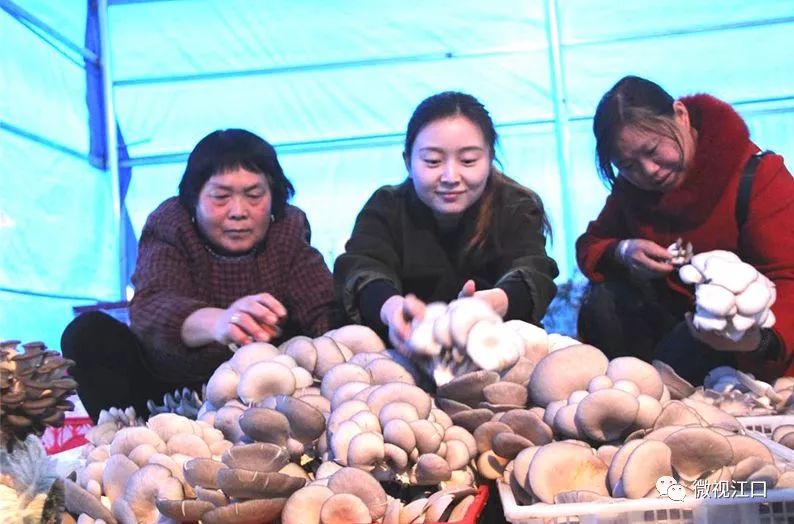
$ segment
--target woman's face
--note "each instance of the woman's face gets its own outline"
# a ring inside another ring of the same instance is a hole
[[[687,177],[687,171],[694,156],[696,144],[696,135],[693,128],[691,128],[685,106],[679,102],[675,102],[674,107],[673,125],[678,141],[662,133],[630,125],[620,131],[616,145],[615,165],[621,175],[634,185],[644,190],[663,192],[668,192],[680,187]]]
[[[458,217],[481,197],[491,171],[492,160],[489,147],[486,143],[480,128],[464,116],[455,116],[431,122],[418,133],[406,164],[416,192],[421,201],[429,207],[437,218],[449,218]]]
[[[211,176],[200,191],[196,211],[196,222],[200,230],[213,245],[228,253],[239,254],[247,252],[264,239],[270,224],[272,196],[267,178],[264,174],[251,172],[242,167]]]

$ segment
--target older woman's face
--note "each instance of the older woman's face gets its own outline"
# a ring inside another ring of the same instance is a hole
[[[270,224],[272,196],[267,178],[264,174],[251,172],[241,167],[211,176],[200,191],[196,211],[196,223],[203,234],[214,246],[228,253],[239,254],[247,252],[264,239]]]
[[[418,134],[412,148],[407,166],[419,199],[429,207],[437,218],[453,217],[461,215],[482,196],[490,173],[492,160],[489,148],[479,127],[467,118],[459,115],[434,121],[424,127]]]

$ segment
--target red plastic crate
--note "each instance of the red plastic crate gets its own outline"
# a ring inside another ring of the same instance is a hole
[[[462,520],[456,521],[450,524],[476,524],[487,503],[489,495],[489,486],[486,484],[481,484],[476,494],[473,502],[468,509]],[[439,524],[432,522],[427,522],[424,524]]]
[[[52,455],[58,453],[86,444],[85,434],[93,427],[93,423],[90,417],[75,417],[65,419],[64,425],[58,428],[48,427],[40,438],[48,455]]]

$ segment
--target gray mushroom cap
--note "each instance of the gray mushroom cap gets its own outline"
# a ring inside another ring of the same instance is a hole
[[[543,502],[552,503],[556,495],[563,492],[578,490],[588,490],[604,496],[608,495],[606,485],[607,465],[594,454],[590,448],[565,442],[554,442],[541,447],[535,454],[531,461],[528,476],[531,491]]]
[[[328,498],[322,505],[320,515],[320,522],[325,524],[369,523],[372,519],[368,507],[360,498],[355,495],[347,493],[335,494]]]
[[[608,364],[608,359],[601,351],[592,346],[584,344],[574,345],[550,353],[538,362],[529,383],[529,395],[533,402],[543,408],[553,401],[566,399],[573,391],[586,389],[591,379],[606,372]]]
[[[279,350],[271,344],[263,342],[254,342],[240,347],[232,356],[228,363],[233,370],[239,374],[241,374],[253,364],[259,362],[269,361],[282,354]]]
[[[65,499],[65,505],[68,511],[77,514],[84,513],[95,519],[101,519],[109,523],[116,523],[116,520],[109,510],[103,506],[99,499],[69,479],[64,479]]]
[[[673,400],[665,404],[653,427],[654,430],[662,428],[666,426],[681,426],[696,425],[701,426],[703,422],[700,416],[691,408],[679,400]]]
[[[138,470],[139,466],[123,454],[116,454],[109,457],[105,462],[104,469],[102,473],[102,485],[104,493],[110,500],[114,500],[123,494],[127,482],[134,472]]]
[[[250,524],[262,522],[270,522],[277,518],[281,513],[287,499],[280,496],[280,498],[256,499],[233,503],[226,506],[216,508],[204,514],[202,520],[202,524]]]
[[[500,456],[509,459],[513,459],[523,450],[534,445],[531,441],[520,435],[510,432],[502,432],[495,435],[492,440],[492,448],[495,453]]]
[[[287,497],[305,485],[304,479],[276,472],[261,472],[229,468],[219,470],[217,474],[218,485],[228,497],[242,499]]]
[[[483,392],[484,388],[499,381],[499,374],[494,371],[480,370],[458,376],[449,382],[437,388],[437,396],[458,401],[472,406],[484,399]]]
[[[620,446],[616,452],[612,455],[612,459],[609,463],[607,475],[607,485],[611,493],[615,493],[622,477],[624,468],[632,452],[646,441],[642,440],[632,440]]]
[[[420,418],[427,418],[432,406],[432,401],[429,395],[419,387],[413,385],[401,383],[391,383],[378,386],[367,396],[367,404],[372,412],[379,416],[381,409],[386,405],[392,402],[399,401],[406,402],[414,405]]]
[[[222,431],[225,439],[234,442],[239,442],[244,434],[239,424],[239,420],[244,410],[244,409],[234,405],[227,405],[218,409],[214,418],[214,427]]]
[[[734,465],[745,458],[753,456],[758,458],[770,464],[775,462],[774,457],[769,449],[762,443],[758,440],[752,437],[744,435],[725,435],[730,444],[733,451],[733,457],[730,464]]]
[[[620,380],[629,380],[637,386],[642,394],[648,395],[658,400],[662,396],[664,384],[660,375],[656,368],[649,364],[635,357],[626,356],[616,358],[610,361],[607,369],[606,374],[614,383]]]
[[[301,367],[312,373],[314,372],[318,358],[317,351],[311,338],[303,336],[296,336],[287,341],[284,348],[284,353],[292,357],[298,364]]]
[[[435,401],[436,405],[451,417],[453,415],[457,413],[464,412],[469,410],[473,407],[455,400],[436,396]]]
[[[245,404],[255,403],[266,397],[281,394],[291,395],[295,391],[296,385],[296,379],[290,368],[278,362],[270,361],[266,362],[258,362],[250,366],[241,374],[236,393]]]
[[[200,520],[205,513],[215,508],[211,502],[200,500],[172,500],[158,499],[155,504],[158,510],[161,514],[178,522],[196,522]]]
[[[289,422],[289,430],[291,437],[305,444],[311,443],[319,437],[325,429],[325,418],[322,412],[303,400],[294,397],[283,395],[279,395],[275,397],[274,406],[276,410],[285,415]]]
[[[676,400],[689,397],[695,390],[694,386],[677,374],[671,366],[659,360],[654,360],[652,363],[653,367],[658,371],[663,382],[669,391],[672,400]]]
[[[422,485],[433,485],[450,479],[451,475],[451,470],[448,463],[443,458],[436,454],[432,453],[427,453],[419,456],[415,468],[415,473],[417,484]]]
[[[682,479],[692,481],[704,473],[731,463],[733,455],[732,447],[726,437],[708,428],[696,427],[686,427],[669,435],[664,441],[672,451],[672,457],[671,462],[674,469]]]
[[[483,408],[478,409],[473,409],[456,413],[451,415],[451,419],[455,425],[460,426],[472,433],[478,427],[492,418],[494,414],[491,410]]]
[[[383,488],[377,480],[369,474],[355,468],[345,467],[333,474],[328,481],[328,487],[335,493],[346,493],[355,495],[362,499],[369,510],[373,520],[380,519],[385,513],[387,504],[386,499],[386,494]]]
[[[224,452],[221,457],[221,462],[230,468],[264,472],[275,472],[286,466],[289,461],[289,456],[287,452],[283,447],[270,443],[250,443],[252,444],[238,445],[233,447]]]
[[[672,476],[672,467],[671,463],[672,451],[665,443],[657,441],[643,441],[630,454],[624,466],[620,482],[624,495],[630,498],[642,498],[654,489],[658,479],[663,476]],[[620,493],[613,493],[613,496],[620,496]]]
[[[282,524],[293,524],[316,523],[320,522],[320,513],[323,503],[335,494],[330,489],[324,486],[311,485],[303,488],[292,494],[287,501],[283,509],[281,516],[281,520]]]
[[[185,462],[183,466],[183,475],[187,483],[192,487],[200,487],[212,489],[218,489],[217,480],[217,472],[221,469],[228,468],[225,464],[209,458],[194,458]]]
[[[253,407],[244,411],[239,419],[239,423],[240,427],[245,434],[255,441],[272,443],[281,446],[285,446],[290,433],[290,427],[288,418],[283,414],[273,409],[258,407]]]
[[[352,382],[362,382],[370,384],[371,380],[370,374],[362,367],[354,364],[346,363],[341,363],[332,368],[323,376],[321,384],[321,392],[324,397],[331,399],[338,388],[344,384]]]
[[[603,389],[587,395],[578,405],[575,415],[575,422],[579,431],[591,439],[602,442],[617,440],[634,424],[639,410],[639,403],[633,395],[617,389]]]
[[[482,391],[486,401],[492,404],[505,404],[523,406],[526,404],[528,394],[526,386],[509,382],[499,382],[486,386]]]
[[[499,421],[511,427],[514,432],[529,440],[536,445],[543,445],[552,441],[553,437],[552,428],[545,423],[535,412],[528,410],[512,410],[504,413]]]

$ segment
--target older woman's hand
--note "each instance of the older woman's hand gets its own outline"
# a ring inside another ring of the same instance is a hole
[[[287,314],[286,308],[274,297],[268,293],[245,296],[239,299],[230,306],[217,318],[215,326],[215,338],[218,342],[226,344],[232,343],[240,345],[256,341],[263,342],[269,342],[278,336],[281,331],[280,326],[286,318]]]
[[[409,353],[406,347],[406,342],[411,335],[412,331],[412,321],[415,319],[421,320],[424,315],[426,305],[414,295],[410,294],[405,297],[395,295],[386,300],[383,305],[380,313],[382,322],[388,326],[389,338],[394,346],[400,353],[405,354]]]
[[[615,259],[628,268],[630,272],[641,278],[649,279],[662,277],[672,272],[675,268],[670,262],[672,257],[668,249],[649,240],[641,239],[626,239],[619,242],[615,249]]]

